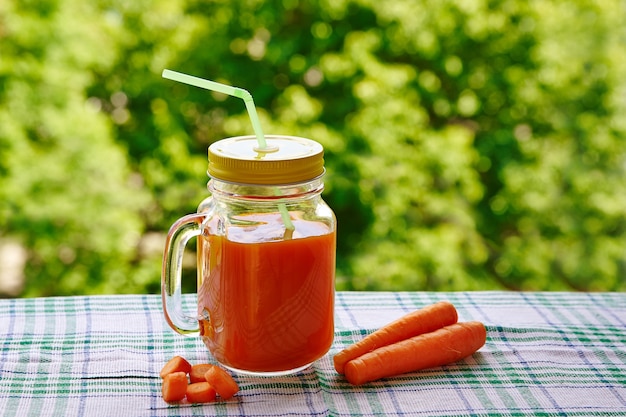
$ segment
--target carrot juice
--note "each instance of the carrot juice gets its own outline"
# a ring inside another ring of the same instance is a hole
[[[237,215],[238,224],[227,227],[224,235],[208,233],[198,238],[199,274],[198,311],[202,339],[218,362],[229,368],[248,372],[280,373],[305,367],[325,354],[331,346],[334,330],[334,288],[336,232],[323,223],[296,218],[292,220],[296,230],[287,237],[279,213]]]

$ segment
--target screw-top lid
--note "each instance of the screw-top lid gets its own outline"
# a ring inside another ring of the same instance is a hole
[[[259,148],[256,136],[243,136],[224,139],[213,143],[208,150],[208,175],[213,178],[224,181],[248,184],[271,185],[288,184],[311,180],[324,173],[323,147],[318,142],[308,139],[298,137],[274,135],[265,135],[267,147]]]

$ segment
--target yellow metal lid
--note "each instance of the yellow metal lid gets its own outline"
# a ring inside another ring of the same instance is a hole
[[[224,139],[213,143],[208,150],[209,163],[207,172],[210,177],[224,181],[248,184],[270,185],[287,184],[306,181],[316,178],[324,173],[323,147],[318,142],[308,139],[292,136],[268,135],[264,137],[268,146],[260,150],[256,136],[243,136]]]

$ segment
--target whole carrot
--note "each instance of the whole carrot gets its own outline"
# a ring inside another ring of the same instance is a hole
[[[338,373],[343,374],[345,365],[349,361],[378,348],[425,333],[431,332],[435,330],[457,322],[458,316],[456,309],[450,302],[444,301],[440,301],[409,313],[390,323],[384,326],[336,354],[333,359],[335,368]]]
[[[457,361],[472,354],[482,347],[486,341],[486,329],[482,323],[474,321],[453,324],[434,331],[430,333],[423,334],[374,350],[348,362],[345,366],[345,377],[352,385],[357,385],[387,377],[414,371],[443,365]]]

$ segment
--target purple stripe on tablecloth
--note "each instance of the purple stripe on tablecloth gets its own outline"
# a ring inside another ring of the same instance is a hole
[[[245,415],[244,407],[242,401],[238,401],[237,407],[239,411],[238,414],[241,416]],[[236,374],[234,377],[237,382],[239,382],[237,379]]]
[[[469,292],[464,292],[463,294],[468,302],[475,310],[481,317],[481,321],[485,322],[489,322],[489,317],[480,306],[476,302]],[[503,333],[502,327],[498,326],[497,327],[498,332]],[[510,346],[509,341],[505,341],[508,346]],[[489,339],[489,331],[488,329],[487,338]],[[518,406],[518,411],[522,409]],[[487,328],[489,329],[488,325]]]
[[[470,415],[476,415],[475,410],[472,406],[471,402],[467,398],[459,384],[456,378],[449,378],[449,382],[453,387],[454,391],[455,391],[461,400],[465,407],[465,409],[470,411]],[[450,375],[450,373],[447,366],[443,366],[446,375]]]
[[[408,313],[411,311],[415,310],[415,307],[413,306],[408,307],[402,298],[399,293],[395,293],[394,296],[399,306],[401,306],[403,311],[406,313]]]
[[[401,406],[399,400],[398,402],[397,394],[398,394],[394,388],[395,386],[390,384],[384,383],[385,390],[388,394],[390,398],[392,403],[397,411],[397,415],[405,415],[408,413],[405,413]]]
[[[154,331],[152,321],[152,313],[146,296],[144,294],[141,298],[144,309],[144,314],[146,322],[147,339],[146,341],[149,349],[149,353],[153,352],[155,342],[154,339]],[[155,386],[149,395],[150,403],[151,417],[156,417],[157,401],[159,397],[160,390],[157,390]],[[157,367],[154,361],[155,355],[152,354],[148,354],[149,371],[151,375],[158,375],[160,367]]]
[[[625,321],[614,313],[609,310],[605,304],[605,303],[600,301],[598,295],[590,293],[586,293],[587,297],[592,301],[593,305],[600,309],[603,313],[608,315],[621,325],[626,328],[626,321]]]
[[[305,397],[305,401],[309,412],[308,414],[312,416],[315,415],[327,415],[328,413],[327,408],[325,413],[321,413],[316,410],[312,400],[312,393],[320,393],[320,390],[307,390],[306,373],[305,375],[302,371],[299,379],[302,384],[303,388],[303,392]]]
[[[347,304],[343,294],[339,293],[341,294],[337,294],[337,298],[339,298],[341,306],[343,311],[345,311],[350,319],[351,323],[353,326],[359,328],[358,323],[355,317],[349,308],[347,308]]]
[[[82,382],[81,385],[81,390],[83,394],[79,398],[78,411],[78,415],[82,417],[85,413],[86,401],[87,396],[86,394],[89,378],[88,372],[90,355],[91,329],[92,322],[91,321],[91,309],[90,299],[87,297],[83,297],[75,300],[82,300],[84,304],[85,326],[85,334],[83,344],[83,365],[81,371]]]
[[[545,386],[540,383],[539,379],[535,373],[531,371],[532,367],[529,365],[525,359],[523,359],[519,352],[515,347],[510,345],[509,341],[504,332],[502,332],[502,339],[508,347],[512,350],[514,354],[526,368],[528,372],[528,374],[536,385],[546,397],[557,411],[559,415],[567,415],[562,408],[554,398],[555,397],[551,396]],[[525,302],[538,312],[535,303],[530,300],[526,294],[520,293]],[[571,347],[571,345],[567,339],[567,345]]]
[[[475,301],[473,297],[467,292],[462,293],[465,297],[465,298],[477,312],[481,315],[482,319],[483,322],[487,322],[489,321],[489,317]]]
[[[397,397],[397,393],[390,387],[385,387],[385,389],[389,395],[390,399],[396,410],[403,410]],[[398,293],[394,294],[395,298],[398,303],[398,305],[402,307],[403,312],[407,313],[416,309],[414,306],[408,307]],[[406,414],[402,411],[398,415],[404,415]]]
[[[450,382],[454,389],[466,408],[466,410],[470,410],[470,415],[474,415],[475,411],[470,402],[464,394],[463,389],[459,386],[458,381],[454,378],[449,378]],[[470,301],[470,302],[477,310],[483,317],[487,317],[485,315],[469,296],[470,294],[464,293]],[[447,376],[449,373],[446,366],[444,366],[445,372]]]

